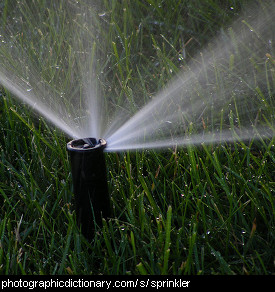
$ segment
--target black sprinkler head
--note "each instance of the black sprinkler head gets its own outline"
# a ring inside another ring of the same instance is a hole
[[[108,188],[107,179],[105,159],[103,151],[106,147],[106,141],[103,139],[96,140],[95,138],[84,138],[70,141],[67,145],[67,149],[70,154],[72,176],[73,182],[73,187],[75,198],[75,207],[78,225],[79,225],[84,236],[90,240],[94,237],[95,225],[101,225],[102,221],[102,218],[110,217],[111,210],[110,205],[110,200],[108,192]]]

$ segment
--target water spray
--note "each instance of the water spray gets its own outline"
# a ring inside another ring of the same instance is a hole
[[[105,139],[85,138],[70,141],[67,145],[67,149],[70,154],[71,168],[73,183],[73,187],[75,198],[75,207],[77,219],[77,222],[84,236],[89,240],[93,238],[96,225],[101,225],[102,219],[109,217],[111,212],[106,170],[105,157],[103,152],[107,145]]]

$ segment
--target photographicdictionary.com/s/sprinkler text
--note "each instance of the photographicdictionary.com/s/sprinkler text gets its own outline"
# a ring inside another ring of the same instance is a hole
[[[144,277],[133,279],[121,279],[117,280],[116,278],[105,280],[103,276],[102,280],[97,279],[95,280],[77,278],[62,279],[56,278],[52,279],[42,278],[35,279],[35,277],[31,278],[23,278],[19,278],[11,279],[9,278],[1,280],[1,290],[5,290],[11,288],[22,288],[30,290],[37,289],[64,288],[102,288],[106,289],[117,288],[151,288],[155,289],[168,288],[186,288],[190,287],[191,281],[182,279],[169,279],[167,278],[159,279],[144,278]]]

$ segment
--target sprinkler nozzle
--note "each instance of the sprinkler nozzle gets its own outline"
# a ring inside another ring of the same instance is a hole
[[[111,211],[110,204],[110,200],[108,192],[108,188],[105,159],[103,151],[106,147],[106,142],[104,139],[86,138],[73,140],[67,144],[67,149],[70,154],[72,178],[73,180],[73,187],[75,199],[75,207],[78,224],[83,234],[87,239],[91,240],[93,237],[96,225],[100,226],[102,222],[102,218],[106,218],[110,216]]]

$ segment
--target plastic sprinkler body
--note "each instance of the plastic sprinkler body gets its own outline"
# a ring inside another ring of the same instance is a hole
[[[67,145],[67,149],[70,154],[71,168],[73,183],[73,188],[75,199],[75,207],[77,219],[77,222],[84,236],[90,241],[94,237],[95,225],[101,225],[102,221],[102,218],[106,218],[110,216],[111,211],[107,180],[105,159],[103,151],[106,146],[106,141],[103,139],[96,140],[95,138],[87,138],[83,139],[71,140]]]

